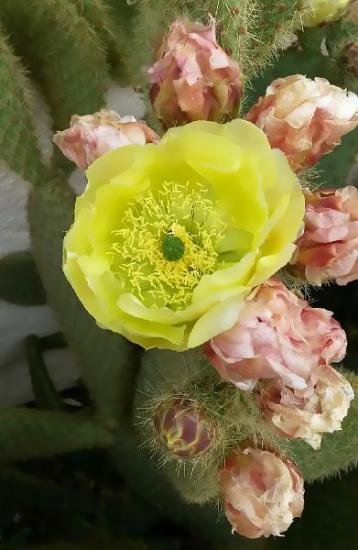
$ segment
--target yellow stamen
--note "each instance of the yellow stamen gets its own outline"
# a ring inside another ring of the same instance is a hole
[[[149,191],[130,203],[121,222],[121,228],[113,232],[117,240],[112,246],[111,253],[113,257],[113,269],[123,281],[127,291],[134,293],[147,307],[169,307],[173,309],[182,309],[189,303],[194,289],[204,274],[212,273],[215,269],[218,254],[216,250],[224,235],[226,224],[221,220],[214,201],[208,198],[208,189],[202,184],[189,182],[185,184],[173,182],[163,184],[155,195]],[[181,253],[177,252],[175,258],[167,257],[163,250],[163,238],[166,234],[176,238],[177,245],[182,242]]]

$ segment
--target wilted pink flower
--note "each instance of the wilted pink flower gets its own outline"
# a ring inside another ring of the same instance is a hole
[[[102,110],[94,114],[81,116],[76,115],[72,116],[70,123],[70,128],[56,133],[53,139],[54,143],[58,146],[64,155],[72,161],[80,168],[84,170],[94,161],[109,151],[125,145],[135,144],[144,145],[147,143],[154,143],[159,141],[159,136],[142,121],[137,121],[133,116],[120,117],[116,112],[108,110]]]
[[[238,106],[242,90],[241,85],[241,73],[239,65],[219,46],[216,40],[215,20],[212,18],[209,26],[191,22],[187,19],[179,18],[172,24],[157,53],[155,62],[148,72],[152,85],[150,95],[153,106],[158,116],[166,126],[170,126],[198,120],[213,120],[218,121],[228,114],[233,114]]]
[[[248,298],[239,314],[237,323],[234,327],[213,338],[204,348],[208,358],[214,365],[221,376],[243,390],[251,390],[259,379],[281,378],[283,384],[296,389],[306,389],[313,370],[319,365],[342,360],[346,350],[346,335],[337,321],[332,318],[332,313],[324,309],[310,307],[307,302],[299,298],[285,287],[278,279],[270,279],[253,292]]]
[[[249,447],[241,451],[234,451],[227,459],[224,466],[219,473],[220,490],[224,501],[226,515],[234,530],[246,537],[253,539],[263,536],[279,535],[287,530],[295,517],[301,517],[304,505],[304,490],[302,477],[296,466],[287,459],[282,459],[270,452]]]
[[[265,385],[261,393],[261,402],[265,418],[273,423],[280,433],[289,438],[296,439],[302,439],[315,449],[320,447],[323,434],[340,430],[342,422],[346,416],[354,395],[351,385],[342,375],[330,366],[320,365],[312,373],[309,386],[304,390],[295,390],[283,385],[281,380],[277,379],[269,382]]]
[[[154,416],[154,425],[160,440],[165,449],[172,454],[182,458],[192,458],[208,450],[212,443],[215,436],[215,429],[212,423],[203,414],[196,403],[190,400],[174,399],[162,403],[157,409]]]
[[[280,149],[286,154],[293,168],[297,170],[310,166],[317,162],[321,156],[332,151],[340,142],[342,136],[355,129],[358,124],[358,98],[356,94],[345,91],[322,78],[309,79],[301,75],[294,75],[284,78],[280,78],[276,80],[267,88],[265,96],[256,104],[252,107],[247,116],[248,120],[254,123],[266,133],[272,147]]]
[[[291,262],[298,274],[304,276],[307,281],[319,285],[326,280],[334,280],[340,285],[345,285],[349,282],[358,279],[358,191],[353,185],[344,188],[335,190],[324,190],[313,193],[305,189],[306,207],[304,232],[297,244],[297,249]]]

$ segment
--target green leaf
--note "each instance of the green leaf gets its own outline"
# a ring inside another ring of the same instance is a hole
[[[274,80],[278,78],[294,74],[301,74],[311,78],[322,77],[334,82],[334,72],[330,60],[321,53],[321,44],[326,35],[327,30],[324,26],[318,28],[308,29],[303,33],[298,33],[298,43],[290,48],[284,51],[273,65],[268,65],[263,73],[253,80],[252,85],[247,91],[247,95],[245,99],[247,106],[247,110],[257,101],[260,96],[264,95],[267,87]]]
[[[53,412],[22,408],[0,409],[0,461],[23,461],[31,458],[48,457],[81,449],[89,449],[107,447],[111,445],[112,438],[109,432],[91,418],[86,418],[73,414],[61,412]]]
[[[35,336],[30,336],[26,338],[25,345],[26,357],[30,374],[32,386],[36,402],[38,407],[43,409],[58,410],[63,410],[63,403],[49,375],[41,353],[41,340]]]
[[[58,332],[47,335],[38,338],[38,343],[41,350],[42,351],[57,349],[61,349],[67,347],[67,344],[63,334],[61,332]]]
[[[46,303],[46,295],[34,261],[29,251],[23,251],[10,254],[0,259],[0,298],[5,301],[19,305],[31,306],[34,305],[41,305]]]

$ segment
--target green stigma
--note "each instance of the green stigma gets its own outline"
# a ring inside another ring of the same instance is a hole
[[[182,240],[178,237],[170,233],[164,235],[162,242],[162,250],[164,258],[168,261],[177,261],[181,259],[184,254],[185,250],[185,246]]]

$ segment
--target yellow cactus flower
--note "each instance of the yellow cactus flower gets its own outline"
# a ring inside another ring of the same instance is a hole
[[[88,185],[82,196],[77,199],[74,223],[64,239],[64,272],[83,305],[102,327],[121,334],[145,348],[155,347],[182,350],[200,345],[235,324],[241,304],[252,288],[266,280],[289,261],[295,248],[294,243],[302,224],[304,212],[304,200],[300,185],[284,154],[271,148],[263,132],[248,121],[236,120],[226,124],[202,121],[169,130],[158,145],[129,145],[112,151],[95,161],[87,171]]]
[[[314,26],[337,19],[341,16],[351,1],[352,0],[304,0],[304,7],[307,8],[303,21],[304,26]]]

